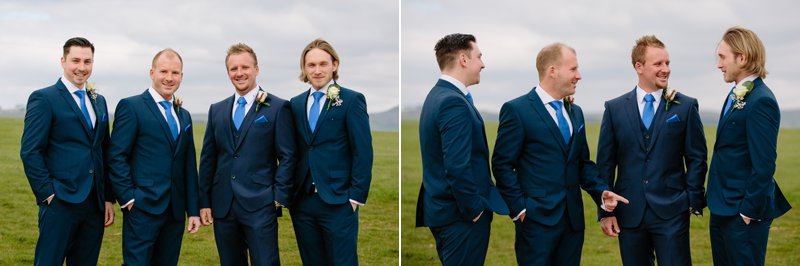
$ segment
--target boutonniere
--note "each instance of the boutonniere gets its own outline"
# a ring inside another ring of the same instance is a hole
[[[753,81],[747,81],[742,84],[734,86],[733,93],[731,96],[735,102],[733,107],[736,109],[743,109],[746,104],[744,99],[751,91],[754,86]]]
[[[91,99],[95,102],[96,102],[97,94],[95,88],[95,83],[93,82],[87,82],[86,84],[87,86],[86,91],[89,95]]]
[[[677,91],[671,87],[667,87],[669,88],[666,88],[663,94],[663,98],[666,100],[665,111],[669,111],[670,104],[681,104],[680,101],[676,101]]]
[[[173,104],[176,114],[179,114],[179,112],[183,103],[183,101],[179,98],[178,97],[173,95]]]
[[[260,89],[259,90],[256,95],[256,104],[255,111],[258,112],[259,107],[262,105],[266,106],[264,107],[268,107],[271,105],[270,104],[266,102],[268,95],[268,93]]]
[[[328,110],[330,107],[332,103],[333,105],[334,106],[340,106],[344,102],[343,101],[340,97],[340,86],[334,82],[334,83],[328,86],[326,93],[329,100],[327,108]]]
[[[568,95],[563,98],[564,105],[566,106],[569,112],[572,112],[572,107],[574,100],[574,95]]]

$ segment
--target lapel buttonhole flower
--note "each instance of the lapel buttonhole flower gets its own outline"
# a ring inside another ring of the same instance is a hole
[[[256,105],[255,110],[257,113],[259,108],[262,104],[263,105],[265,106],[265,108],[270,106],[270,104],[266,102],[266,101],[268,97],[268,93],[260,89],[259,90],[256,95]]]
[[[750,93],[754,86],[753,81],[747,81],[743,83],[734,87],[732,96],[735,101],[733,108],[737,109],[741,109],[745,107],[746,103],[743,99]]]
[[[675,105],[681,104],[680,101],[676,101],[677,91],[677,90],[673,89],[675,88],[667,87],[663,93],[663,97],[666,101],[665,107],[665,111],[669,111],[670,104],[677,104]]]
[[[327,94],[329,100],[328,104],[327,109],[330,109],[331,104],[336,107],[340,106],[344,102],[343,101],[340,97],[340,87],[334,80],[334,83],[329,86],[328,86],[326,94]]]
[[[173,106],[175,110],[176,114],[179,114],[179,112],[183,103],[183,101],[179,98],[178,97],[173,95]]]

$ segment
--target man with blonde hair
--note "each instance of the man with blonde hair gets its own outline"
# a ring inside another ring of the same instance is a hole
[[[775,96],[763,80],[767,74],[765,67],[766,55],[764,46],[754,31],[741,27],[732,27],[725,32],[717,48],[717,67],[722,71],[724,82],[736,84],[727,95],[721,112],[708,179],[708,204],[711,215],[709,226],[714,265],[764,265],[769,231],[772,220],[787,212],[791,207],[778,186],[774,178],[777,154],[777,143],[780,120],[780,110]]]

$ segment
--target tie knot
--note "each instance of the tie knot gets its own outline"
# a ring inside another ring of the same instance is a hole
[[[172,106],[171,102],[167,101],[160,101],[159,104],[166,110],[170,110],[171,108],[171,104]]]
[[[238,104],[241,105],[246,105],[247,103],[246,99],[243,97],[239,97],[239,99],[237,101]]]
[[[557,100],[555,100],[550,102],[549,101],[549,105],[555,109],[556,111],[560,111],[562,107],[562,102]]]
[[[320,99],[324,94],[324,93],[320,91],[315,91],[317,92],[312,93],[313,98],[314,96],[315,101],[319,101]]]
[[[83,98],[85,95],[85,91],[83,90],[78,90],[73,93],[76,94],[78,97]]]
[[[644,96],[644,100],[645,102],[649,102],[651,103],[655,101],[655,99],[653,95],[651,94],[647,94]]]

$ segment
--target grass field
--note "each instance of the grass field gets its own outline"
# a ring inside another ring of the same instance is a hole
[[[38,209],[34,202],[34,197],[23,171],[19,155],[21,137],[23,124],[21,119],[0,119],[0,265],[33,265],[34,249],[38,235],[37,224]],[[363,265],[397,265],[399,252],[398,233],[398,150],[398,133],[373,132],[374,162],[372,183],[367,204],[360,210],[359,225],[359,262]],[[179,265],[219,265],[212,227],[202,227],[199,233],[184,236]],[[114,225],[106,229],[98,265],[118,265],[122,264],[121,247],[122,215],[118,208]],[[301,264],[289,214],[284,209],[284,216],[279,219],[279,242],[281,261],[284,265],[297,265]],[[194,127],[195,143],[199,157],[205,125],[198,124]]]
[[[414,228],[415,212],[422,171],[420,157],[417,122],[403,121],[401,125],[402,166],[401,195],[401,235],[402,265],[432,265],[439,264],[434,241],[428,228]],[[800,253],[797,248],[800,244],[800,210],[794,209],[774,221],[771,228],[766,261],[766,265],[800,265]],[[800,129],[780,129],[777,168],[775,178],[791,204],[796,208],[800,208],[800,180],[798,176],[800,169]],[[617,239],[606,236],[602,233],[596,220],[596,207],[584,191],[586,230],[581,265],[621,265]],[[514,250],[514,225],[507,216],[494,216],[486,265],[516,265]],[[708,230],[709,214],[706,208],[704,217],[691,217],[690,232],[693,265],[712,265],[710,243]],[[595,155],[599,129],[599,125],[588,125],[587,136],[593,161]],[[497,131],[497,124],[487,124],[486,131],[490,149],[493,149]],[[709,149],[709,161],[715,138],[715,128],[707,127],[706,133]]]

